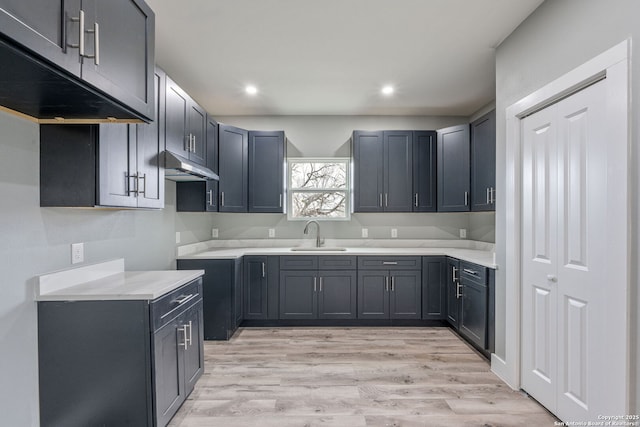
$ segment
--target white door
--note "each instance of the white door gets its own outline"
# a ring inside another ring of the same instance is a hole
[[[613,212],[618,208],[607,203],[609,191],[618,191],[620,184],[609,179],[611,168],[621,167],[626,158],[616,159],[619,150],[611,150],[606,133],[606,82],[601,81],[524,119],[522,123],[523,134],[522,263],[522,388],[564,421],[598,421],[598,415],[624,414],[626,410],[626,378],[620,366],[626,363],[626,323],[612,325],[609,319],[611,313],[626,306],[626,287],[616,283],[618,272],[608,253],[611,245],[626,245],[626,241],[613,242],[616,227],[626,227]]]

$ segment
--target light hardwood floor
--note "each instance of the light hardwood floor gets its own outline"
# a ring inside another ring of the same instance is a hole
[[[490,371],[490,364],[447,328],[377,328],[241,328],[229,342],[205,341],[205,372],[192,394],[170,423],[172,427],[314,427],[407,426],[553,426],[556,419],[537,403],[522,393],[513,391]]]

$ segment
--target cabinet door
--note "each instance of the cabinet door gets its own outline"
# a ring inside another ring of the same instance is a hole
[[[136,125],[137,135],[137,170],[142,187],[138,197],[138,207],[149,208],[164,208],[164,168],[161,160],[165,142],[165,117],[164,100],[166,74],[157,68],[154,75],[155,107],[155,121],[149,124],[142,124]]]
[[[354,212],[379,212],[383,211],[384,178],[383,173],[384,165],[383,161],[384,155],[383,132],[354,131],[353,135],[352,148],[354,160],[354,171],[353,175],[354,179],[353,187],[354,199]]]
[[[219,212],[247,212],[248,204],[247,191],[248,187],[247,180],[248,176],[247,172],[248,164],[248,132],[242,129],[220,124],[219,129],[219,173],[220,178],[219,185]]]
[[[474,121],[471,125],[471,197],[472,202],[471,210],[476,211],[490,211],[495,210],[494,196],[495,192],[496,156],[496,147],[495,110]]]
[[[187,118],[188,118],[188,137],[191,141],[192,146],[189,155],[189,159],[196,163],[205,166],[207,161],[206,146],[206,123],[207,125],[206,113],[196,102],[189,98]]]
[[[188,342],[184,352],[184,372],[185,390],[187,396],[192,392],[198,379],[202,376],[204,369],[203,342],[203,312],[202,303],[201,301],[189,309],[185,316],[182,328],[187,327]]]
[[[206,159],[207,157],[206,166],[217,174],[218,171],[218,131],[219,125],[211,116],[207,115],[206,128]]]
[[[285,149],[284,132],[280,131],[265,132],[250,131],[248,135],[248,212],[284,213],[284,153]]]
[[[150,119],[154,119],[154,106],[153,75],[155,60],[154,56],[155,14],[143,0],[111,0],[107,2],[95,0],[82,0],[82,8],[85,13],[85,54],[89,56],[82,59],[82,79]],[[90,34],[88,30],[96,31]]]
[[[317,271],[291,270],[280,272],[280,319],[317,319]]]
[[[413,212],[433,212],[437,210],[436,184],[437,180],[437,167],[436,132],[432,131],[414,131],[413,152]]]
[[[384,131],[384,211],[391,212],[411,212],[413,205],[413,131]]]
[[[446,274],[445,258],[441,257],[423,257],[422,278],[422,319],[444,320],[446,317]]]
[[[391,289],[389,294],[390,298],[390,318],[395,319],[420,319],[422,315],[421,300],[422,288],[421,275],[421,271],[392,271],[390,275]]]
[[[184,354],[185,338],[182,321],[184,317],[180,316],[167,324],[158,331],[154,333],[153,338],[154,357],[153,364],[155,384],[154,402],[156,425],[166,425],[177,411],[186,398],[186,392],[184,380]]]
[[[358,306],[358,318],[363,319],[389,319],[389,300],[390,280],[388,271],[376,271],[358,270],[358,292],[357,296]]]
[[[462,292],[459,329],[460,333],[464,335],[471,341],[484,350],[486,346],[487,312],[487,287],[463,279],[461,283],[462,287]]]
[[[459,271],[460,265],[457,259],[448,258],[447,261],[446,286],[447,320],[454,328],[458,329],[459,327],[460,298],[459,287]]]
[[[357,275],[355,271],[343,270],[339,271],[319,271],[318,304],[318,318],[323,319],[354,319],[358,316],[356,311],[357,305],[356,294],[357,296]]]
[[[140,180],[136,176],[135,125],[121,124],[101,124],[97,127],[99,144],[98,151],[98,181],[97,186],[98,192],[97,205],[102,206],[137,207],[137,200],[136,193],[139,189]]]
[[[243,318],[244,309],[243,304],[244,300],[243,283],[243,273],[242,258],[234,260],[234,270],[233,293],[233,302],[234,306],[233,310],[234,314],[233,321],[234,319],[233,325],[234,327],[229,336],[231,336],[240,325]]]
[[[245,304],[244,315],[245,319],[267,319],[268,301],[267,256],[244,256],[244,280]]]
[[[165,105],[166,135],[166,149],[185,158],[189,158],[188,123],[187,114],[189,99],[188,95],[167,75],[166,80]]]
[[[79,22],[72,22],[69,18],[79,16],[80,6],[80,0],[52,0],[48,1],[32,0],[3,0],[0,6],[0,32],[20,44],[76,76],[80,76],[81,68],[81,62],[77,48],[73,48],[67,45],[77,45],[79,38]]]
[[[438,211],[446,212],[469,211],[470,169],[469,125],[465,124],[448,128],[437,131],[438,137],[437,145],[438,159]]]

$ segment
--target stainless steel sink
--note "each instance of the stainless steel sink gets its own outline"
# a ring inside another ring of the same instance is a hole
[[[333,252],[346,251],[346,248],[336,247],[296,247],[289,249],[292,251],[312,251],[316,252],[318,251],[329,252]]]

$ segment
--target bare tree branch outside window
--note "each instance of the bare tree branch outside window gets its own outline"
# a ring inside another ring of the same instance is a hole
[[[291,161],[289,164],[291,200],[291,217],[296,218],[311,218],[342,219],[347,218],[347,206],[348,190],[347,169],[348,161]]]

